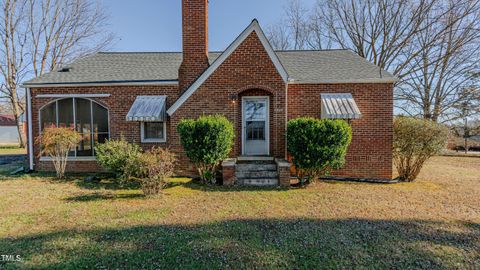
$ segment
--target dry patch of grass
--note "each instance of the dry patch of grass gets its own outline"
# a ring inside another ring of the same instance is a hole
[[[480,268],[480,158],[437,157],[429,161],[417,182],[390,185],[338,182],[319,182],[303,189],[269,189],[206,187],[198,185],[185,178],[174,178],[161,196],[146,199],[136,187],[120,188],[107,182],[96,185],[83,183],[82,179],[73,177],[69,181],[59,182],[46,176],[38,175],[0,178],[0,254],[20,254],[24,260],[19,263],[2,262],[4,268],[52,268],[67,269],[88,268],[151,269],[175,267],[206,268],[392,268]]]
[[[0,155],[14,155],[27,154],[27,152],[26,148],[21,148],[17,146],[19,145],[0,145]]]

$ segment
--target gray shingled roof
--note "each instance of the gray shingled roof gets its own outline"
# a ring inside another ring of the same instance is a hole
[[[182,54],[178,52],[168,52],[136,53],[127,52],[123,53],[99,53],[76,61],[69,65],[70,70],[66,72],[54,71],[28,81],[24,82],[24,86],[34,86],[38,84],[67,84],[100,83],[152,82],[177,80],[179,67],[182,59]],[[354,82],[389,82],[394,81],[395,77],[352,52],[347,50],[325,50],[323,51],[277,51],[277,55],[288,73],[289,77],[298,83],[331,83]],[[211,63],[222,53],[213,51],[209,56]]]

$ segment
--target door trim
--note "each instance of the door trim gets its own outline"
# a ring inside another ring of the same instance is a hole
[[[241,111],[242,116],[241,129],[241,135],[242,139],[241,144],[241,151],[242,155],[245,155],[245,147],[246,137],[245,130],[246,132],[245,121],[245,115],[244,106],[245,100],[266,100],[266,120],[265,125],[266,125],[265,129],[266,149],[267,154],[265,155],[270,156],[270,96],[242,96]]]

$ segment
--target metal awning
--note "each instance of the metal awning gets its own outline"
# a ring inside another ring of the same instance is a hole
[[[165,121],[166,117],[166,96],[138,96],[129,111],[126,118],[127,121],[152,122],[160,122]]]
[[[361,113],[353,97],[350,93],[333,93],[331,94],[321,94],[321,118],[332,119],[356,119],[361,118]]]

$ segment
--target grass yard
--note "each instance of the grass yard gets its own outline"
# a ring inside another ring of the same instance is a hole
[[[0,145],[0,155],[9,155],[26,154],[27,152],[28,151],[24,148],[21,148],[17,145]]]
[[[98,185],[84,184],[80,178],[62,182],[40,175],[14,177],[0,176],[0,254],[21,255],[21,262],[0,262],[0,269],[95,269],[235,268],[341,268],[345,269],[358,268],[392,269],[397,268],[449,269],[480,269],[480,158],[456,157],[437,157],[429,161],[417,182],[396,184],[375,184],[336,182],[320,182],[303,189],[246,189],[208,188],[192,183],[187,179],[173,179],[163,195],[153,198],[145,198],[137,188],[123,189],[105,181]]]

